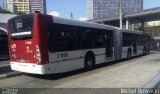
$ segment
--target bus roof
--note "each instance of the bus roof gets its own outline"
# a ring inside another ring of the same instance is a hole
[[[14,20],[15,19],[19,18],[28,17],[29,15],[29,17],[33,15],[31,14],[25,14],[21,15],[15,16],[14,17],[8,20],[8,22],[10,22]]]
[[[81,21],[68,19],[64,18],[58,17],[53,16],[53,21],[54,23],[58,23],[70,25],[79,26],[88,27],[101,29],[114,30],[116,29],[112,26],[102,24],[87,22]]]
[[[101,24],[89,22],[75,20],[59,17],[53,16],[51,15],[49,15],[53,17],[53,23],[65,24],[70,25],[78,26],[87,27],[93,28],[104,29],[117,31],[122,30],[122,32],[130,33],[139,34],[143,34],[143,32],[142,31],[138,31],[125,29],[121,29],[117,27],[115,27],[108,25]],[[24,15],[17,16],[10,19],[9,22],[15,19],[16,18],[20,17],[21,16],[21,17],[25,16],[25,17],[33,15],[31,14],[26,14]],[[41,14],[39,15],[43,15],[45,14]]]
[[[139,34],[143,34],[143,31],[139,31],[126,29],[119,29],[123,31],[122,32],[128,33]]]

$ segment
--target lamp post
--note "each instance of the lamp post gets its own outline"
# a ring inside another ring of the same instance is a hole
[[[122,4],[122,0],[119,0],[119,5],[120,9],[119,7],[120,11],[119,9],[120,14],[119,12],[120,16],[120,20],[119,25],[120,23],[120,29],[124,28],[123,27],[123,15]]]
[[[72,20],[73,18],[73,13],[71,11],[70,16]]]

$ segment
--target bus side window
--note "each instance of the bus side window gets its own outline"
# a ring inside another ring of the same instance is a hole
[[[133,38],[132,35],[126,34],[128,33],[123,33],[123,47],[128,46],[129,46],[133,45],[132,38]]]
[[[65,41],[64,30],[64,26],[63,25],[59,25],[54,23],[49,24],[47,25],[48,39],[48,43],[49,51],[52,52],[58,52],[66,50],[65,49]]]
[[[98,30],[98,29],[94,31],[94,41],[95,39],[94,43],[94,47],[97,48],[103,48],[104,46],[104,36],[105,38],[103,30]]]
[[[92,33],[91,29],[85,28],[82,35],[82,48],[84,49],[93,48],[93,31]]]
[[[123,33],[123,34],[123,46],[126,46],[128,44],[126,43],[127,37],[125,33]]]
[[[80,43],[81,45],[80,33],[78,28],[80,27],[70,26],[68,26],[68,30],[67,28],[65,32],[66,38],[66,40],[67,44],[66,42],[67,49],[68,51],[77,50],[81,48]]]
[[[53,24],[48,24],[47,31],[48,29],[48,38],[49,44],[48,42],[49,46],[49,51],[53,52],[57,52],[68,51],[79,50],[81,47],[81,41],[79,29],[81,27],[68,25],[63,24],[51,23]]]

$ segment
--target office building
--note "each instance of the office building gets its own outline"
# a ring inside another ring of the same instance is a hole
[[[36,11],[40,11],[38,12],[42,13],[46,14],[46,0],[30,0],[30,13],[34,13]]]
[[[19,13],[17,12],[22,13],[29,14],[30,12],[29,0],[13,0],[13,10],[15,13]]]
[[[36,11],[38,11],[42,13],[46,13],[46,1],[44,0],[3,0],[3,9],[14,13],[23,13],[27,14],[34,13]]]
[[[120,4],[120,0],[88,0],[88,19],[99,19],[106,18],[115,17],[119,16]],[[122,5],[123,15],[134,13],[139,11],[143,10],[143,0],[122,0]]]
[[[3,0],[3,9],[11,12],[14,12],[13,0]]]

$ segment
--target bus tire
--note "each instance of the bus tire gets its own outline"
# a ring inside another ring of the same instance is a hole
[[[95,65],[95,56],[93,52],[88,52],[85,57],[84,64],[84,68],[87,69],[92,69]]]

